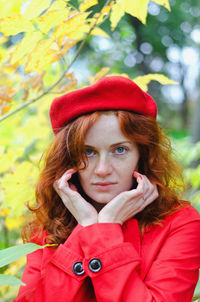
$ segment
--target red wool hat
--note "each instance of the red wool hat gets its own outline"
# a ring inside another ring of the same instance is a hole
[[[138,85],[128,78],[121,76],[111,76],[102,78],[94,84],[90,86],[67,93],[54,99],[51,105],[49,113],[52,127],[54,133],[57,133],[61,127],[65,126],[69,122],[81,115],[97,111],[110,110],[124,110],[145,115],[150,116],[156,119],[157,113],[157,107],[155,102],[151,96],[143,91]]]

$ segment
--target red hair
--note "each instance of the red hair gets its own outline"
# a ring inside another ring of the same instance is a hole
[[[64,205],[61,199],[54,189],[53,186],[54,181],[62,176],[65,171],[71,168],[78,168],[82,162],[87,166],[87,162],[84,143],[86,132],[99,118],[103,114],[109,114],[114,113],[118,118],[121,130],[124,136],[136,143],[139,149],[140,158],[138,170],[141,174],[145,174],[149,179],[157,184],[159,194],[158,198],[134,218],[138,219],[141,232],[148,226],[152,224],[161,224],[161,220],[175,211],[184,205],[180,200],[180,194],[183,192],[184,186],[180,167],[174,158],[169,138],[165,136],[162,130],[154,118],[125,111],[119,110],[115,111],[99,111],[79,117],[61,129],[55,136],[53,141],[47,150],[44,162],[44,167],[39,178],[36,188],[36,204],[33,208],[28,204],[29,210],[35,214],[32,219],[26,224],[22,230],[22,237],[24,242],[31,241],[34,233],[36,237],[44,231],[47,231],[46,242],[59,244],[64,242],[77,224],[76,220]],[[73,180],[78,189],[82,192],[77,178],[75,175]]]

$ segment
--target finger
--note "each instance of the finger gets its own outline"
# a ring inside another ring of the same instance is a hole
[[[145,178],[144,175],[140,174],[139,172],[135,170],[133,174],[134,177],[136,178],[138,185],[136,189],[137,191],[139,188],[139,192],[142,188],[142,193],[145,194],[147,189],[147,183]]]
[[[61,188],[63,186],[65,186],[66,188],[66,184],[68,188],[69,187],[69,183],[68,182],[71,178],[74,173],[76,173],[77,170],[75,169],[70,169],[66,171],[60,179],[59,181],[60,183]]]
[[[70,183],[69,182],[69,186],[71,190],[78,192],[77,188],[74,184]]]
[[[157,190],[157,186],[155,183],[153,186],[153,191],[149,193],[150,194],[146,196],[147,203],[149,204],[154,201],[159,197],[158,188]]]
[[[134,171],[135,173],[132,175],[138,178],[137,179],[138,185],[137,190],[142,191],[142,192],[141,196],[137,196],[139,197],[138,201],[141,207],[141,211],[144,208],[158,197],[152,193],[154,193],[154,189],[153,185],[145,175],[138,173],[140,172]]]
[[[140,177],[139,176],[138,181],[141,182],[142,180],[143,184],[144,198],[145,200],[150,196],[152,195],[155,189],[154,185],[152,184],[146,175],[140,174],[138,173]]]
[[[66,171],[63,176],[66,175],[64,176],[68,178],[66,179],[70,179],[73,174],[77,172],[77,170],[75,169],[70,169]]]
[[[127,195],[130,195],[131,198],[141,196],[143,196],[144,192],[144,183],[141,177],[138,174],[137,180],[138,184],[136,188],[132,190],[128,191],[127,190]]]

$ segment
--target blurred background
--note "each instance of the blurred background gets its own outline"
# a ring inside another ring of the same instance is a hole
[[[75,62],[69,70],[69,74],[73,74],[72,79],[77,87],[89,84],[89,78],[93,77],[105,67],[112,73],[126,74],[132,79],[138,76],[155,73],[162,74],[179,83],[179,85],[162,85],[155,81],[151,81],[148,92],[152,95],[158,105],[159,121],[165,132],[171,139],[175,151],[175,155],[182,166],[186,185],[185,199],[189,200],[200,212],[200,21],[200,4],[198,0],[170,0],[171,13],[165,7],[157,5],[154,1],[149,3],[146,25],[142,24],[138,19],[126,13],[112,32],[109,18],[100,26],[111,38],[103,36],[89,36],[84,47]],[[38,167],[40,158],[53,136],[50,130],[50,124],[48,116],[49,104],[56,95],[52,92],[40,100],[0,123],[0,249],[22,243],[20,236],[20,230],[30,216],[24,205],[27,200],[34,202],[34,186],[39,173]],[[18,87],[29,78],[22,67],[18,67],[14,72],[6,70],[3,60],[4,68],[0,74],[0,102],[4,101],[3,94],[5,83],[13,79]],[[81,42],[80,40],[76,45],[69,50],[65,59],[52,63],[50,72],[43,81],[50,86],[55,80],[57,73],[64,71],[66,61],[71,62]],[[8,36],[5,41],[2,33],[0,33],[1,44],[0,49],[0,59],[6,56],[7,52],[18,44],[23,37],[23,33]],[[9,274],[21,278],[25,263],[25,258],[21,258],[18,262],[0,269],[0,273]],[[0,291],[0,302],[12,301],[18,290],[18,286],[1,286]],[[100,11],[106,1],[101,1],[92,8],[94,14]],[[82,1],[74,0],[67,3],[77,9]],[[15,100],[24,99],[24,91],[19,90]],[[33,90],[29,93],[32,98],[40,94],[40,90]],[[19,1],[22,3],[21,10],[25,9],[28,1]],[[18,106],[16,101],[16,105],[12,103],[13,108]],[[0,1],[3,6],[5,1]],[[41,89],[43,84],[41,80]]]

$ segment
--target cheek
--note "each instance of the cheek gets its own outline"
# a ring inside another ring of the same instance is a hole
[[[80,173],[79,171],[78,175],[80,183],[83,187],[87,185],[89,181],[89,173],[86,171]]]

